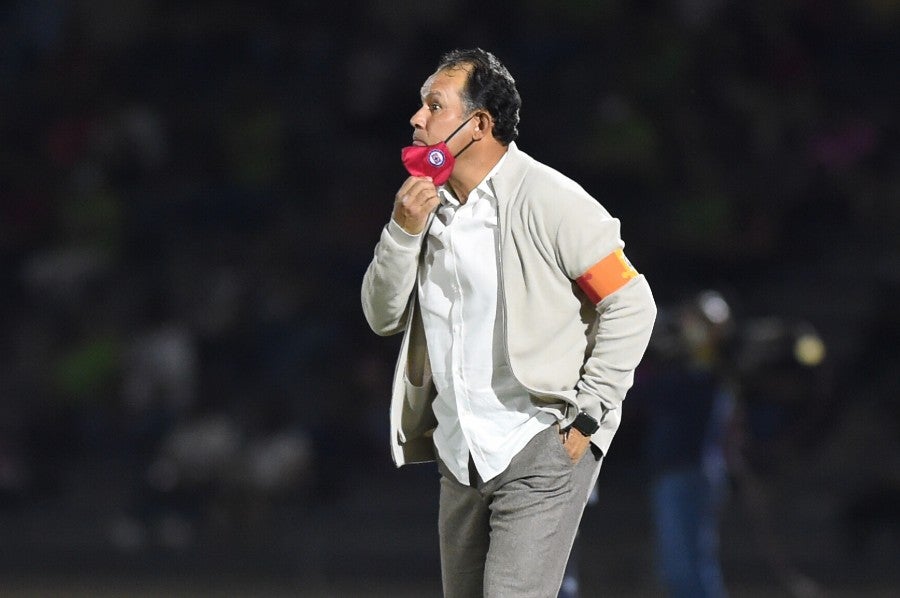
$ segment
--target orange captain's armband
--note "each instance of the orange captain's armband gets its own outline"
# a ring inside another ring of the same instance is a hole
[[[622,249],[617,249],[588,269],[583,275],[575,280],[588,297],[595,304],[616,291],[639,274],[625,256]]]

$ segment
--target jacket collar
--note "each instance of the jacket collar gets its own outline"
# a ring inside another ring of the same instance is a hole
[[[494,176],[492,180],[499,205],[505,204],[509,200],[517,195],[522,184],[526,173],[531,164],[532,160],[527,154],[519,150],[515,142],[511,142],[508,147],[505,162],[502,167]]]

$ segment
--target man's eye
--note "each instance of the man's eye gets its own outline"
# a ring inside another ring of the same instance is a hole
[[[428,106],[429,110],[433,112],[434,111],[438,110],[440,107],[440,105],[436,103],[433,103]]]

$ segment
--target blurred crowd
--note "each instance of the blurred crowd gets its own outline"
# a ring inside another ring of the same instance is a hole
[[[96,490],[116,498],[110,538],[125,547],[144,543],[150,527],[163,520],[166,542],[189,542],[193,520],[253,521],[273,501],[305,501],[342,492],[342,467],[389,467],[386,407],[394,350],[367,330],[359,309],[359,282],[403,174],[398,152],[408,141],[419,87],[445,49],[481,45],[506,61],[523,95],[519,147],[579,181],[621,221],[630,256],[650,281],[661,305],[671,305],[690,292],[713,287],[725,294],[747,337],[767,338],[766,317],[811,327],[827,352],[814,365],[828,370],[827,392],[811,393],[808,381],[773,379],[761,366],[745,392],[800,396],[790,407],[827,409],[810,438],[854,448],[835,452],[854,473],[845,496],[847,520],[859,531],[880,507],[889,517],[900,489],[900,414],[897,406],[900,279],[900,79],[899,4],[896,0],[731,2],[724,0],[558,2],[525,0],[512,10],[461,0],[436,3],[96,0],[17,0],[0,9],[0,456],[0,498],[9,509],[69,493],[83,471],[105,480]],[[786,418],[783,406],[758,412],[751,430],[783,439],[783,423],[809,422],[802,413]]]

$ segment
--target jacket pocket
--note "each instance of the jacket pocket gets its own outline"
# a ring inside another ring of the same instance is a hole
[[[434,396],[434,386],[429,383],[422,386],[417,386],[411,383],[408,378],[404,376],[404,387],[405,395],[401,413],[401,428],[402,436],[407,442],[420,437],[436,427],[437,423],[431,407]]]

